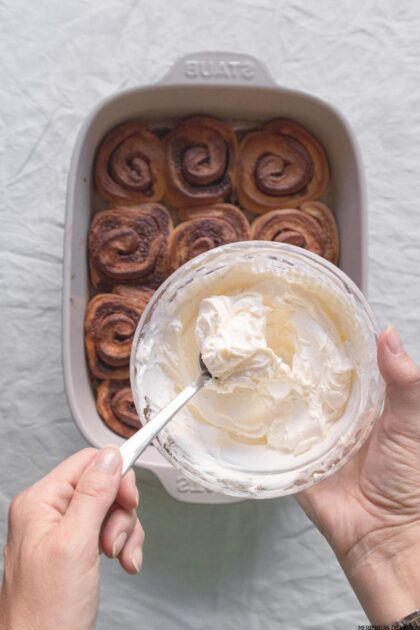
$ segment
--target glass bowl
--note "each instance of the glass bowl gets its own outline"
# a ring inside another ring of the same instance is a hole
[[[366,299],[351,279],[339,269],[324,259],[305,250],[291,245],[264,241],[246,241],[223,246],[204,253],[188,262],[174,272],[153,295],[138,324],[133,343],[130,365],[130,376],[135,406],[143,424],[158,410],[149,404],[147,368],[154,348],[173,317],[173,313],[183,302],[184,294],[199,288],[206,276],[222,273],[239,264],[263,264],[283,275],[291,272],[308,274],[325,284],[347,304],[357,318],[363,341],[363,352],[359,352],[358,363],[361,376],[355,402],[346,412],[349,419],[344,427],[338,422],[332,425],[318,448],[309,450],[305,456],[296,458],[293,454],[278,456],[273,452],[262,462],[253,458],[256,446],[238,443],[234,448],[241,449],[242,464],[240,464],[220,438],[220,430],[208,425],[200,428],[201,433],[195,433],[195,426],[206,424],[197,420],[192,423],[184,419],[182,410],[160,433],[153,443],[159,452],[188,478],[213,491],[243,498],[267,498],[288,495],[305,489],[334,473],[346,463],[363,444],[383,407],[384,395],[384,384],[377,365],[376,356],[377,321]],[[159,408],[169,404],[172,393],[168,392],[164,382],[155,384],[159,389]]]

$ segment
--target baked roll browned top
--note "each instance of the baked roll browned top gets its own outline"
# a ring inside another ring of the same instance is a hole
[[[167,209],[157,203],[149,203],[132,209],[128,208],[101,211],[95,215],[90,226],[89,239],[89,263],[92,286],[96,289],[107,290],[120,283],[157,288],[166,277],[166,260],[168,240],[173,228],[172,218]]]
[[[120,436],[128,438],[132,436],[136,431],[140,429],[141,424],[135,408],[129,381],[115,381],[105,380],[98,386],[96,405],[99,414],[108,427]]]
[[[332,241],[328,235],[323,225],[315,218],[308,213],[298,209],[280,209],[270,211],[259,217],[253,222],[251,237],[256,240],[265,240],[291,244],[305,249],[326,258],[334,263],[338,257],[338,239],[333,246],[337,249],[332,248]]]
[[[204,207],[189,207],[179,212],[180,216],[184,221],[175,228],[170,238],[168,259],[169,271],[172,272],[187,261],[204,252],[219,246],[230,243],[249,239],[250,229],[248,221],[241,210],[231,204],[217,204]]]
[[[336,221],[333,213],[326,204],[316,201],[310,201],[301,205],[300,210],[314,218],[319,224],[322,230],[324,244],[323,245],[323,257],[335,264],[338,263],[340,247],[339,240],[339,235]]]
[[[120,380],[128,378],[131,347],[138,321],[145,307],[153,292],[145,288],[143,298],[135,298],[114,294],[99,294],[90,301],[87,308],[85,320],[85,344],[88,363],[91,373],[101,379],[109,379]]]
[[[137,301],[140,307],[144,310],[150,299],[154,293],[154,290],[146,287],[138,287],[127,285],[118,285],[112,289],[112,294],[119,295]]]
[[[158,137],[144,126],[136,123],[127,123],[119,126],[110,132],[105,138],[99,148],[95,163],[95,181],[98,192],[106,200],[112,204],[137,204],[152,201],[158,201],[163,197],[165,188],[164,169],[164,155],[162,143]]]
[[[166,165],[166,197],[173,206],[181,208],[186,206],[216,203],[224,201],[232,192],[235,186],[237,158],[237,143],[234,131],[229,126],[217,119],[205,116],[193,116],[183,121],[168,134],[164,141]]]
[[[239,151],[239,166],[238,197],[241,204],[247,209],[256,213],[263,213],[272,209],[296,207],[304,202],[319,197],[324,191],[329,180],[329,171],[325,152],[316,138],[300,124],[286,119],[276,119],[264,125],[263,130],[249,133],[242,140]]]

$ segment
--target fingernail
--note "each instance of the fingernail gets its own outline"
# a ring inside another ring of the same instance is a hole
[[[116,447],[106,447],[101,449],[95,457],[93,463],[93,467],[99,468],[103,470],[109,474],[113,474],[117,472],[121,467],[121,455],[119,451]]]
[[[135,551],[132,556],[132,563],[137,573],[139,572],[142,564],[143,555],[141,546],[140,548],[139,546]]]
[[[387,328],[386,334],[387,333],[386,339],[388,347],[393,354],[401,354],[404,350],[403,345],[399,334],[394,326],[392,325]]]
[[[127,539],[127,532],[121,532],[117,537],[114,542],[112,549],[112,554],[113,558],[116,558],[120,553]]]

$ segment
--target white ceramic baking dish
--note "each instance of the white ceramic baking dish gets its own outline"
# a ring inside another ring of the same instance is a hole
[[[337,218],[341,240],[340,266],[362,290],[366,291],[367,252],[366,233],[366,200],[363,170],[354,136],[346,121],[334,107],[311,95],[277,86],[261,63],[248,55],[205,52],[186,56],[178,60],[159,84],[127,90],[104,100],[88,115],[78,135],[73,153],[68,180],[65,233],[63,315],[63,351],[65,386],[74,420],[88,442],[97,447],[112,443],[120,445],[124,441],[106,427],[97,413],[85,356],[83,323],[89,292],[88,285],[87,240],[93,196],[92,166],[96,150],[104,135],[113,127],[130,119],[155,122],[201,113],[237,120],[265,121],[277,117],[291,117],[309,128],[319,139],[326,150],[331,170],[330,200]],[[183,501],[206,503],[228,503],[238,499],[214,493],[198,486],[180,475],[151,445],[136,464],[155,472],[170,495]]]

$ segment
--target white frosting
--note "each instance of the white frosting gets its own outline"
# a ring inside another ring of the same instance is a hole
[[[354,366],[346,353],[345,347],[333,321],[324,313],[320,304],[314,304],[311,294],[306,296],[303,284],[274,295],[270,283],[253,285],[253,292],[214,296],[204,299],[200,305],[195,329],[197,341],[204,361],[213,376],[218,378],[210,382],[204,401],[196,403],[197,411],[206,421],[241,437],[264,439],[270,447],[288,450],[295,454],[303,452],[324,438],[331,424],[342,415],[350,394]]]
[[[204,362],[211,373],[217,380],[210,382],[209,386],[219,391],[232,391],[238,387],[252,387],[261,381],[274,377],[276,371],[278,359],[274,352],[268,347],[265,335],[267,314],[270,310],[264,303],[261,295],[257,293],[245,293],[231,296],[213,296],[205,299],[201,302],[195,328],[196,337]]]
[[[196,274],[195,280],[175,289],[164,303],[160,304],[137,351],[136,386],[141,407],[153,414],[170,402],[179,391],[197,377],[199,351],[213,376],[219,376],[194,397],[161,434],[162,441],[173,443],[189,458],[198,458],[197,467],[210,471],[215,466],[259,470],[290,470],[315,459],[348,431],[360,400],[360,359],[365,353],[365,340],[357,313],[351,300],[321,279],[294,269],[278,269],[248,260],[210,274]]]

